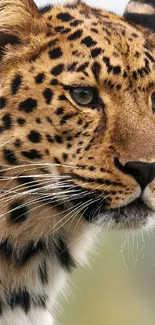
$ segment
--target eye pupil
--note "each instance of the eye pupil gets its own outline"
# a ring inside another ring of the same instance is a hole
[[[77,104],[81,106],[88,106],[92,104],[93,104],[93,103],[95,99],[95,95],[94,90],[93,88],[85,87],[78,87],[76,88],[71,88],[70,90],[70,94],[72,98],[76,103]]]
[[[154,114],[155,112],[155,91],[152,95],[152,108]]]

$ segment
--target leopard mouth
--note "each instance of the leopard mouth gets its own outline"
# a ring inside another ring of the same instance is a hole
[[[144,202],[141,197],[138,198],[126,205],[121,207],[108,209],[103,199],[95,198],[95,196],[89,195],[87,191],[86,194],[82,196],[78,196],[73,200],[70,201],[75,205],[80,204],[80,206],[84,205],[85,209],[81,212],[85,220],[90,223],[102,223],[106,226],[109,222],[112,224],[112,228],[137,228],[146,225],[149,218],[155,215],[155,211],[154,211],[149,207]]]
[[[145,225],[147,222],[148,218],[154,215],[155,213],[155,212],[144,203],[140,197],[139,198],[133,201],[125,206],[118,208],[109,210],[108,212],[109,216],[111,215],[116,224],[119,224],[123,226],[127,226],[127,228],[137,227],[141,225]]]

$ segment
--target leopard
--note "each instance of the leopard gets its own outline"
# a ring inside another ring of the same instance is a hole
[[[139,229],[152,230],[155,224],[155,45],[155,0],[130,0],[122,16],[100,8],[92,7],[80,0],[45,6],[40,8],[31,0],[0,0],[0,206],[0,325],[52,325],[55,321],[55,312],[58,294],[64,292],[71,273],[74,269],[87,263],[88,257],[102,230],[123,230],[135,232]]]

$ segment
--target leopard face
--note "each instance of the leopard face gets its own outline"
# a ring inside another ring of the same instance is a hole
[[[1,41],[0,86],[0,151],[1,173],[0,185],[3,223],[3,231],[17,224],[26,231],[39,221],[36,216],[43,205],[48,210],[50,205],[57,211],[62,210],[76,218],[114,228],[134,228],[153,225],[155,221],[155,140],[154,136],[155,124],[155,52],[151,28],[150,30],[128,22],[128,15],[131,16],[132,0],[125,19],[109,12],[89,7],[79,1],[71,4],[51,6],[39,11],[31,1],[12,1],[12,5],[0,6],[2,13],[2,21],[0,31],[3,37]],[[18,6],[19,16],[14,21],[13,9]],[[54,217],[57,221],[57,212]]]

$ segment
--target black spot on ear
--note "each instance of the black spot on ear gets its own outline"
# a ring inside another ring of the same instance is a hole
[[[37,102],[36,100],[32,98],[29,98],[19,104],[19,111],[24,111],[25,113],[29,113],[34,111],[37,107]]]
[[[22,80],[22,76],[18,74],[19,75],[16,75],[12,81],[11,85],[12,95],[16,94],[18,91],[20,87]]]
[[[50,59],[54,60],[59,58],[63,55],[62,51],[60,47],[56,47],[58,48],[55,48],[51,50],[48,52]]]
[[[3,153],[5,161],[9,164],[12,165],[16,165],[17,163],[17,159],[14,153],[15,152],[9,149],[3,149]]]
[[[6,99],[5,97],[0,97],[0,110],[3,109],[6,105],[7,100]]]
[[[27,206],[24,206],[22,202],[13,202],[15,203],[11,204],[10,209],[11,213],[10,211],[10,215],[9,217],[10,221],[14,222],[15,223],[21,223],[25,221],[27,219],[28,215],[28,211],[26,207]]]
[[[60,13],[57,15],[57,17],[58,19],[64,22],[67,22],[73,20],[73,18],[68,12],[64,13],[66,12],[62,13],[64,12]]]

